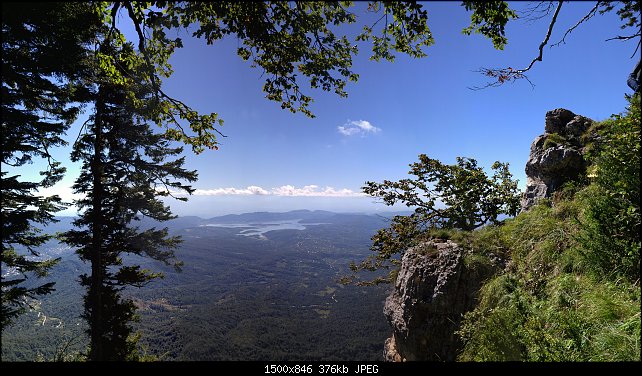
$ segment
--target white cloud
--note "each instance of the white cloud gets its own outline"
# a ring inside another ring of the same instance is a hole
[[[363,120],[359,120],[357,121],[349,121],[342,126],[337,127],[338,131],[343,135],[347,136],[358,135],[364,136],[369,133],[378,133],[381,129],[372,125],[369,121]]]
[[[270,193],[263,188],[256,186],[249,186],[244,189],[232,188],[223,188],[211,189],[207,190],[199,189],[195,190],[194,195],[205,196],[212,196],[235,195],[266,195]]]
[[[265,195],[287,197],[359,197],[365,195],[360,192],[355,192],[349,189],[336,189],[332,187],[326,187],[321,189],[316,185],[307,185],[301,188],[297,188],[291,185],[284,185],[284,186],[273,188],[269,191],[257,186],[250,186],[244,189],[232,188],[202,189],[198,189],[192,194],[199,196],[216,196],[239,195]]]
[[[75,199],[80,199],[85,196],[82,194],[78,194],[73,192],[73,188],[70,186],[66,186],[58,184],[51,187],[43,188],[38,191],[37,195],[41,196],[46,197],[54,195],[58,195],[64,202],[71,202]]]
[[[209,189],[196,189],[193,194],[196,196],[268,196],[291,197],[361,197],[366,195],[360,192],[345,188],[341,189],[337,189],[327,186],[322,189],[316,185],[308,185],[298,188],[292,185],[285,185],[267,190],[259,186],[252,185],[245,188],[236,188],[232,187]],[[67,202],[84,197],[84,195],[74,194],[72,188],[67,186],[57,186],[45,189],[39,192],[40,195],[47,196],[55,194],[59,195],[63,200]],[[183,191],[179,191],[171,190],[170,193],[174,196],[189,196]],[[168,190],[164,188],[158,188],[159,193]]]

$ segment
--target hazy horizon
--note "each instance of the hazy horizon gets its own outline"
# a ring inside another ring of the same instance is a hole
[[[220,211],[210,212],[212,213],[192,214],[189,213],[185,214],[173,213],[181,217],[197,217],[205,219],[229,215],[236,215],[260,213],[273,213],[280,214],[301,211],[315,212],[320,211],[328,212],[338,214],[372,215],[381,214],[411,214],[412,210],[408,209],[404,210],[395,207],[393,208],[389,207],[385,207],[381,210],[369,210],[364,211],[354,210],[346,210],[338,209],[334,210],[314,208],[286,209],[262,210],[247,210],[227,211],[226,212]],[[73,213],[65,214],[56,214],[55,217],[62,218],[72,218],[77,216]]]

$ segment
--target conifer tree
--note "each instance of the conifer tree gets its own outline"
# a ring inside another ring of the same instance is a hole
[[[58,196],[42,197],[37,195],[37,190],[52,185],[62,177],[65,169],[49,154],[52,149],[65,143],[61,136],[77,116],[83,91],[68,83],[83,72],[83,62],[87,54],[86,45],[94,35],[96,27],[102,23],[97,14],[90,11],[88,4],[71,4],[55,3],[38,4],[28,3],[3,3],[2,16],[2,120],[0,152],[2,168],[0,175],[2,237],[2,251],[0,255],[2,266],[2,326],[8,325],[27,305],[28,299],[53,291],[53,283],[25,283],[30,276],[44,277],[57,260],[42,260],[36,248],[52,238],[50,234],[45,234],[37,227],[55,221],[53,214],[63,208]],[[20,169],[40,158],[49,162],[41,173],[42,180],[34,182],[34,177],[23,176]]]
[[[119,82],[97,76],[94,98],[94,111],[85,124],[83,132],[74,146],[72,160],[82,162],[81,174],[73,186],[75,192],[85,196],[75,202],[81,212],[74,224],[76,228],[65,233],[65,241],[77,250],[78,257],[91,264],[91,274],[81,276],[81,283],[87,291],[84,301],[84,317],[89,325],[90,347],[89,360],[137,360],[130,322],[135,319],[135,307],[132,301],[123,297],[121,291],[128,286],[141,287],[160,274],[141,269],[140,265],[127,265],[125,254],[144,256],[180,267],[174,256],[174,250],[180,241],[178,237],[169,236],[167,228],[141,228],[139,220],[144,217],[163,222],[174,217],[159,197],[171,195],[177,191],[193,192],[191,187],[181,184],[181,179],[191,182],[196,179],[196,172],[182,169],[184,158],[169,160],[182,152],[182,148],[172,146],[163,134],[154,133],[147,121],[159,109],[149,87],[137,79],[141,61],[131,45],[119,46],[113,44],[101,47],[102,56],[111,56],[125,79]]]

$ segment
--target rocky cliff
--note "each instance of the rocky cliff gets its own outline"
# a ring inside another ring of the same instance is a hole
[[[545,118],[545,133],[535,138],[531,146],[530,153],[525,170],[527,178],[526,189],[521,202],[522,211],[527,210],[534,205],[541,199],[550,197],[552,193],[566,182],[576,178],[581,174],[585,172],[586,164],[583,154],[587,137],[582,137],[593,123],[591,119],[575,114],[568,110],[560,108],[547,112]]]
[[[470,262],[474,257],[471,250],[466,250],[450,240],[433,239],[405,251],[394,288],[384,305],[384,313],[393,330],[392,336],[385,341],[384,358],[388,361],[435,360],[448,361],[455,360],[461,348],[460,340],[456,333],[460,326],[463,315],[475,307],[478,293],[484,280],[505,267],[505,261],[491,255],[482,262]],[[595,141],[588,131],[594,121],[565,109],[556,109],[545,113],[545,132],[533,141],[526,166],[527,186],[521,202],[522,211],[527,210],[541,199],[549,197],[566,182],[576,178],[585,172],[587,166],[584,156],[586,144]]]
[[[404,253],[400,270],[393,291],[386,301],[384,307],[384,313],[393,329],[393,335],[385,341],[384,358],[388,361],[438,360],[447,361],[454,360],[461,345],[459,338],[455,333],[459,326],[464,313],[474,308],[478,291],[483,280],[489,277],[503,262],[495,258],[491,264],[481,265],[464,261],[467,253],[462,247],[452,241],[435,239],[409,249]]]

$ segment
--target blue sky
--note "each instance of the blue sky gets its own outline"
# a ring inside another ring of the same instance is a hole
[[[164,91],[205,113],[216,112],[225,120],[220,148],[197,155],[187,152],[186,168],[199,170],[198,192],[187,203],[171,202],[174,212],[180,215],[208,216],[255,211],[283,211],[302,208],[357,212],[385,211],[390,209],[370,198],[358,195],[365,181],[397,180],[407,176],[408,166],[422,153],[450,164],[459,156],[472,157],[487,169],[496,160],[508,163],[523,190],[525,181],[524,169],[532,140],[543,132],[545,112],[560,107],[597,120],[602,120],[625,109],[626,78],[636,62],[632,57],[636,42],[604,41],[620,33],[618,17],[614,14],[598,15],[567,36],[565,45],[544,49],[544,57],[528,74],[534,88],[525,81],[477,91],[467,88],[486,83],[485,78],[474,71],[482,67],[525,67],[535,56],[548,26],[548,19],[531,22],[516,19],[507,26],[508,44],[503,52],[493,49],[491,42],[477,35],[464,36],[460,30],[469,24],[469,14],[456,2],[427,3],[429,24],[436,43],[426,49],[428,58],[414,59],[399,55],[394,63],[369,61],[369,49],[362,45],[353,69],[361,76],[358,82],[347,84],[348,98],[308,89],[315,100],[311,107],[316,119],[282,110],[279,104],[265,99],[259,70],[251,68],[236,55],[237,40],[231,37],[208,47],[202,40],[183,37],[185,46],[170,59],[176,73],[164,83]],[[572,2],[563,5],[551,42],[557,42],[565,31],[589,11],[594,3]],[[79,169],[68,162],[69,149],[60,149],[55,155],[69,167],[69,174],[60,184],[46,191],[69,199],[70,187]],[[358,10],[359,22],[346,31],[353,34],[372,16]],[[72,143],[79,129],[77,124],[69,130],[68,138]],[[25,175],[36,174],[40,165],[35,163]],[[512,3],[514,9],[524,8],[528,3]]]

